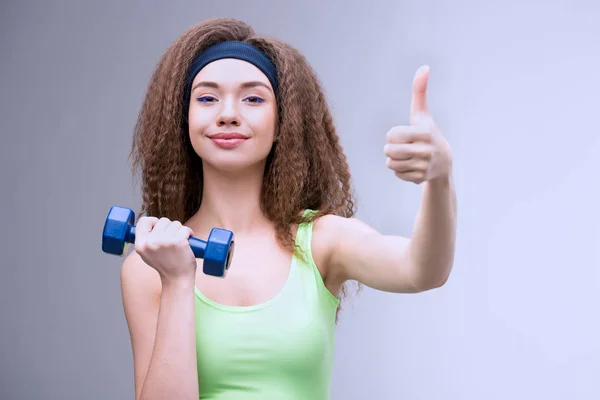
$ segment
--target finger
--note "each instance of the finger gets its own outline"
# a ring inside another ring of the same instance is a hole
[[[386,166],[391,169],[398,173],[417,172],[425,172],[429,169],[429,164],[427,161],[420,159],[396,160],[388,158],[386,161]]]
[[[154,217],[141,217],[138,222],[135,229],[136,234],[136,238],[142,237],[146,235],[151,232],[157,222],[158,222],[158,218]]]
[[[410,114],[411,125],[415,123],[414,120],[418,119],[420,115],[427,114],[429,113],[427,105],[427,90],[430,68],[426,65],[422,65],[417,71],[413,79],[412,88],[412,94]]]
[[[432,145],[425,143],[417,143],[403,144],[389,143],[384,146],[384,154],[388,157],[394,160],[401,160],[420,159],[428,161],[431,159],[432,149]]]
[[[409,171],[405,172],[394,172],[397,177],[406,181],[412,182],[418,184],[424,182],[426,179],[426,173],[422,171]]]
[[[175,235],[180,238],[188,239],[189,238],[194,234],[192,229],[186,226],[181,226],[177,231]]]
[[[161,217],[156,223],[152,231],[153,234],[160,234],[165,232],[167,228],[171,223],[169,219],[165,217]]]
[[[167,227],[165,228],[165,232],[164,232],[166,236],[175,236],[179,230],[182,226],[181,222],[179,221],[171,221]]]
[[[417,131],[428,133],[430,134],[430,141],[433,136],[433,132],[435,131],[435,123],[432,116],[429,114],[415,114],[411,119],[411,124],[415,129]]]
[[[414,150],[412,149],[410,144],[391,144],[389,143],[384,146],[384,154],[389,158],[395,160],[409,160],[413,158],[413,154]]]
[[[430,143],[432,140],[432,136],[430,131],[426,129],[428,126],[395,126],[388,131],[386,136],[389,143],[406,143],[421,142]]]

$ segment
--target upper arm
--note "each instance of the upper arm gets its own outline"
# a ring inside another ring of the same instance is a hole
[[[408,252],[410,239],[400,236],[383,235],[367,224],[355,218],[346,218],[332,215],[328,215],[321,218],[319,222],[323,237],[328,238],[329,246],[329,253],[327,265],[327,273],[334,277],[336,281],[344,282],[348,280],[354,280],[374,289],[388,292],[405,293],[414,293],[422,291],[415,283],[414,274],[409,258]]]
[[[143,384],[151,358],[154,346],[160,301],[161,283],[158,273],[152,268],[145,264],[139,255],[134,251],[124,261],[121,270],[121,287],[124,311],[129,331],[133,354],[135,398],[139,398]]]

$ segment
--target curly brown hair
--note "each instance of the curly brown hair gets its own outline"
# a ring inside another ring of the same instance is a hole
[[[355,215],[355,202],[352,192],[350,173],[319,79],[303,55],[287,44],[276,39],[257,35],[252,27],[246,23],[232,18],[214,18],[192,26],[174,41],[160,59],[150,81],[135,128],[130,156],[133,173],[141,172],[142,214],[182,221],[188,220],[199,208],[202,196],[203,177],[201,160],[192,148],[187,129],[187,110],[185,110],[184,93],[188,69],[194,58],[208,46],[224,41],[242,41],[253,45],[265,52],[277,67],[279,84],[278,103],[277,140],[267,159],[260,202],[265,215],[275,226],[277,240],[282,247],[293,251],[295,238],[290,228],[294,224],[311,221],[323,215],[332,214],[348,217]],[[316,210],[314,214],[303,217],[304,209]]]

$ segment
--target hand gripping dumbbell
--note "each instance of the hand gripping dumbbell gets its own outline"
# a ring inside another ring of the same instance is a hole
[[[203,271],[205,274],[219,277],[224,277],[226,272],[229,268],[234,249],[234,234],[230,231],[218,228],[213,228],[210,234],[207,242],[194,237],[189,237],[189,243],[195,257],[204,259],[203,266]],[[103,230],[102,243],[102,250],[106,253],[121,256],[126,252],[127,244],[135,242],[135,225],[134,227],[135,216],[134,212],[130,209],[117,206],[113,206],[108,213]]]

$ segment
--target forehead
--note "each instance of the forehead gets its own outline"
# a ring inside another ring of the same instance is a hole
[[[251,63],[242,60],[234,59],[221,59],[212,62],[204,67],[194,78],[193,84],[202,81],[210,81],[225,85],[226,84],[238,84],[249,81],[259,81],[264,83],[271,87],[269,80],[263,72]]]

